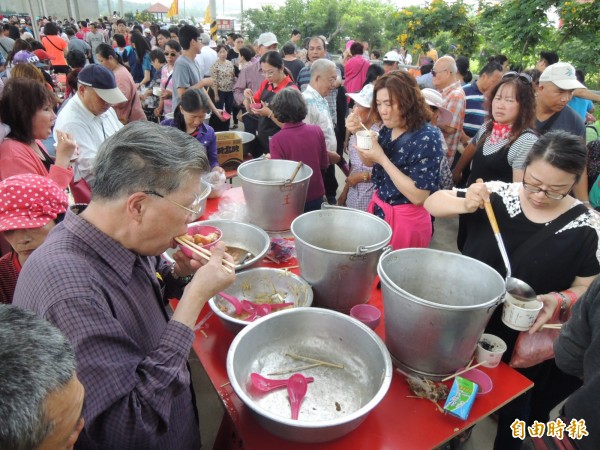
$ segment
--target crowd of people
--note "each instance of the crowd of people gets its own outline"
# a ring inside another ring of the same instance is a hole
[[[599,97],[585,89],[583,74],[552,52],[542,52],[535,68],[511,70],[511,62],[501,54],[490,59],[477,74],[470,73],[468,56],[439,54],[431,43],[416,65],[406,49],[370,50],[367,41],[348,40],[341,59],[333,61],[325,36],[303,37],[294,29],[281,47],[277,36],[265,30],[251,45],[235,32],[217,42],[195,25],[163,28],[155,24],[129,24],[117,18],[92,22],[40,20],[38,42],[26,23],[6,19],[0,45],[3,66],[0,105],[3,138],[0,144],[0,230],[5,241],[0,266],[0,302],[10,305],[0,307],[0,337],[12,335],[37,348],[48,376],[28,375],[38,388],[27,409],[8,430],[0,426],[0,448],[71,448],[77,439],[81,448],[200,448],[197,411],[187,363],[196,319],[207,299],[233,282],[234,275],[222,270],[221,261],[230,258],[218,244],[209,263],[175,253],[173,264],[159,257],[197,216],[201,173],[224,170],[218,165],[216,132],[242,127],[256,139],[245,147],[246,156],[302,161],[313,169],[304,211],[319,209],[324,201],[370,212],[392,226],[392,248],[429,247],[436,217],[461,215],[457,241],[459,251],[506,273],[482,207],[489,200],[496,212],[515,276],[533,286],[544,306],[531,332],[557,317],[570,321],[557,344],[556,358],[520,371],[535,382],[534,389],[500,409],[495,450],[521,449],[522,441],[511,436],[510,424],[515,420],[547,422],[551,409],[571,395],[562,413],[567,418],[586,419],[590,433],[600,433],[591,400],[599,388],[596,355],[590,361],[583,345],[595,352],[598,287],[592,284],[600,271],[600,219],[589,203],[585,125]],[[509,363],[518,334],[502,324],[498,308],[486,330],[503,338],[509,345],[504,360]],[[16,363],[0,368],[3,379],[11,379],[27,362],[0,338],[0,356]],[[61,409],[69,418],[56,427],[47,424],[58,395],[74,400]],[[175,296],[182,299],[174,314],[166,309],[165,300]],[[597,448],[598,437],[580,441],[581,448]],[[28,328],[54,342],[38,344]],[[18,405],[28,403],[16,386],[14,396]],[[340,170],[346,179],[341,191],[337,181]],[[367,145],[356,134],[367,130]],[[50,358],[60,348],[61,359]]]

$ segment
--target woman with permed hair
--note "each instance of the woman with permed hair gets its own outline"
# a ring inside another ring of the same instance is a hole
[[[307,114],[307,105],[300,91],[292,88],[285,88],[275,96],[270,106],[273,114],[283,126],[281,130],[270,139],[270,153],[271,159],[282,159],[294,161],[301,161],[312,169],[313,173],[310,178],[304,211],[307,212],[320,209],[325,191],[323,179],[321,171],[327,169],[330,163],[326,147],[324,134],[319,126],[306,124],[303,121]]]
[[[430,215],[423,207],[423,203],[430,194],[438,189],[440,178],[440,165],[443,154],[441,137],[437,129],[429,123],[431,119],[431,112],[414,78],[406,72],[395,71],[380,78],[375,82],[372,109],[377,110],[383,123],[379,136],[372,134],[372,149],[357,148],[359,157],[366,166],[373,166],[372,178],[375,191],[369,204],[368,211],[385,220],[392,228],[391,246],[395,249],[414,247],[426,248],[429,244],[432,232],[432,223]]]

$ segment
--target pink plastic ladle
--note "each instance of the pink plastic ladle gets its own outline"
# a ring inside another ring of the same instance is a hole
[[[289,379],[270,379],[263,376],[257,373],[252,373],[250,374],[252,385],[258,390],[264,392],[268,392],[275,389],[287,386]],[[314,381],[314,377],[306,377],[306,382],[309,383]],[[298,374],[302,377],[304,375]]]
[[[288,379],[287,388],[288,394],[292,412],[292,420],[298,420],[300,408],[307,391],[307,379],[303,375],[299,374],[294,374]]]

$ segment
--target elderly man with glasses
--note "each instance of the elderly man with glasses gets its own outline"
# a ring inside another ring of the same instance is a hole
[[[187,224],[199,216],[200,175],[209,170],[205,149],[197,140],[174,128],[139,121],[128,125],[106,140],[99,150],[94,167],[93,200],[80,215],[70,211],[42,246],[32,254],[20,275],[14,298],[14,305],[34,311],[54,324],[68,337],[74,348],[78,364],[78,375],[87,392],[83,412],[85,427],[79,438],[81,448],[156,449],[188,449],[201,447],[197,413],[187,360],[195,335],[193,330],[198,316],[208,299],[228,286],[236,276],[223,267],[224,245],[213,247],[211,259],[202,266],[200,261],[190,260],[179,251],[173,255],[175,262],[171,265],[159,257],[165,250],[175,246],[175,237],[187,233]],[[174,296],[181,298],[174,314],[167,309],[165,301]]]
[[[451,167],[459,145],[463,127],[466,101],[464,92],[462,88],[460,80],[457,79],[456,75],[458,71],[455,60],[450,56],[446,55],[438,59],[435,63],[432,72],[432,84],[442,95],[444,102],[442,106],[452,113],[452,121],[448,124],[440,126],[448,148],[447,155],[449,164]]]

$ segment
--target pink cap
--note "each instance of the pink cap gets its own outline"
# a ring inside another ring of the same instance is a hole
[[[68,198],[65,192],[50,178],[34,174],[22,174],[7,178],[0,183],[0,231],[39,228],[45,226],[49,221],[57,218],[58,214],[66,212],[68,205]]]

